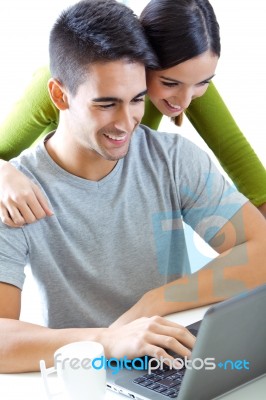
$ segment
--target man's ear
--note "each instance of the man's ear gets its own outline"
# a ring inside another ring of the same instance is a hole
[[[50,78],[48,82],[48,87],[50,96],[53,102],[58,109],[62,111],[65,110],[69,108],[68,100],[68,96],[65,89],[61,83],[57,80],[53,78]]]

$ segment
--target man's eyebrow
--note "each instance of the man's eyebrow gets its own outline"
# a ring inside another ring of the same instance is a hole
[[[94,102],[115,102],[122,101],[118,98],[114,97],[98,97],[100,98],[95,98],[91,100]]]
[[[122,99],[115,97],[98,97],[100,98],[95,98],[91,100],[94,102],[122,102]],[[145,90],[141,92],[134,97],[134,99],[144,96],[147,94],[147,89],[145,89]]]
[[[160,78],[171,82],[180,83],[182,84],[184,82],[177,80],[175,80],[175,79],[164,76],[160,76]],[[196,83],[198,84],[211,80],[215,75],[215,74],[211,76],[210,77],[205,79],[203,81]]]

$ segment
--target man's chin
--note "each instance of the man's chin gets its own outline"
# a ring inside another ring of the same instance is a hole
[[[112,161],[117,161],[124,158],[128,153],[129,149],[129,145],[127,148],[122,151],[122,150],[115,152],[110,153],[106,153],[104,158],[107,160]]]
[[[122,154],[116,155],[111,155],[109,154],[104,157],[106,160],[111,161],[119,161],[119,160],[124,158],[127,155],[128,151]]]

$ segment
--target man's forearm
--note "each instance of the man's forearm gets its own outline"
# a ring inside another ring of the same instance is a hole
[[[149,303],[152,304],[151,314],[166,315],[170,313],[177,312],[221,301],[244,291],[255,287],[266,282],[266,257],[265,246],[259,245],[257,241],[250,241],[239,245],[221,254],[196,273],[186,276],[152,291],[146,294],[149,299]]]
[[[0,373],[10,373],[35,371],[39,371],[39,360],[44,359],[49,367],[53,365],[53,355],[56,350],[62,346],[71,342],[86,340],[92,340],[97,341],[100,335],[105,328],[93,329],[79,328],[81,329],[52,329],[12,319],[0,319]]]
[[[7,373],[37,371],[39,370],[39,360],[44,358],[47,366],[53,366],[53,355],[56,350],[67,343],[85,340],[90,340],[97,341],[103,345],[106,359],[113,357],[120,359],[126,356],[129,359],[146,355],[153,356],[156,354],[160,357],[173,357],[164,349],[166,348],[183,356],[189,357],[195,342],[195,337],[185,328],[173,322],[160,317],[153,317],[151,318],[140,318],[132,322],[121,327],[90,329],[83,328],[71,329],[50,329],[10,319],[0,319],[0,373]]]
[[[147,292],[136,304],[113,323],[112,326],[120,326],[140,317],[144,316],[148,317],[154,315],[164,316],[173,313],[199,307],[221,301],[244,291],[255,287],[266,282],[266,247],[262,240],[250,240],[222,253],[200,270],[190,275],[185,276],[165,285]]]

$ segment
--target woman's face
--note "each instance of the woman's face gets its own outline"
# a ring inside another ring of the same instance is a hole
[[[202,96],[207,89],[209,83],[214,75],[218,60],[218,56],[209,51],[177,65],[168,69],[156,71],[147,71],[147,80],[148,94],[151,100],[161,113],[170,117],[175,117],[182,113],[190,104],[193,99]]]

